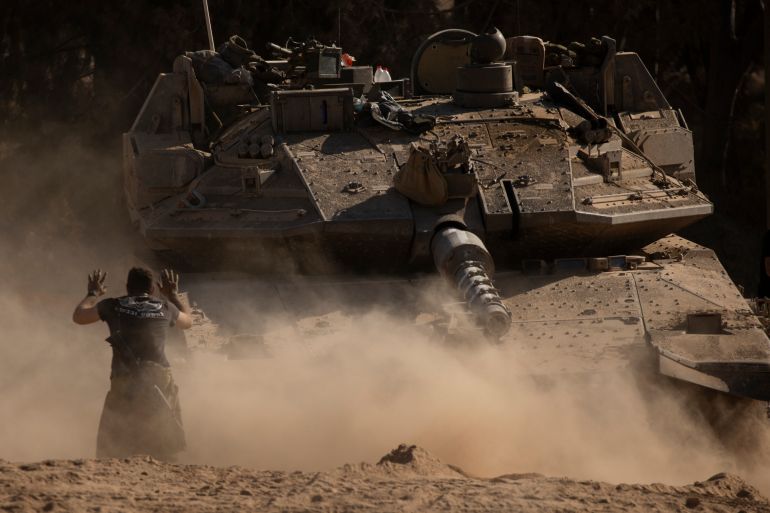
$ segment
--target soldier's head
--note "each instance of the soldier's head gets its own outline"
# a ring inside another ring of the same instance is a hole
[[[128,274],[126,287],[129,295],[133,295],[152,294],[154,291],[154,279],[152,271],[148,269],[140,267],[133,267]]]

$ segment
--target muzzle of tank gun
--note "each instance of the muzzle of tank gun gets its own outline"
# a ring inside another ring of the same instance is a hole
[[[443,227],[435,233],[431,243],[431,250],[435,265],[440,274],[455,285],[461,298],[465,301],[476,321],[484,330],[487,336],[498,339],[510,329],[511,315],[493,284],[491,278],[494,273],[494,261],[479,237],[469,231],[454,227]]]

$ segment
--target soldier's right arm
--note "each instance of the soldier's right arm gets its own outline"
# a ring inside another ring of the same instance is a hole
[[[179,299],[178,292],[179,275],[172,270],[167,269],[162,271],[161,276],[160,292],[180,311],[174,325],[183,330],[191,327],[193,322],[189,306]]]
[[[169,302],[175,305],[179,311],[178,316],[174,325],[179,328],[185,330],[191,327],[193,322],[189,307],[184,303],[180,299],[176,294],[167,297]]]

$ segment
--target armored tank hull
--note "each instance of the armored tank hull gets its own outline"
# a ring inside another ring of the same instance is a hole
[[[696,186],[691,134],[680,112],[670,106],[635,53],[615,51],[612,39],[595,40],[590,50],[561,53],[553,66],[553,48],[535,37],[513,37],[494,50],[499,37],[449,30],[430,37],[413,58],[411,84],[418,96],[393,98],[377,92],[377,83],[349,84],[326,77],[315,89],[296,89],[289,83],[271,95],[269,105],[230,105],[237,113],[215,130],[211,123],[229,85],[210,86],[199,80],[190,59],[179,57],[174,72],[160,76],[131,130],[124,135],[125,189],[130,215],[150,247],[169,260],[196,271],[233,270],[272,274],[260,287],[272,306],[295,320],[300,309],[294,301],[273,301],[291,294],[292,281],[275,281],[275,275],[321,274],[320,283],[327,290],[340,280],[359,306],[389,297],[403,304],[422,296],[413,277],[434,271],[455,290],[462,308],[449,315],[468,315],[481,334],[519,347],[535,373],[552,374],[569,370],[592,373],[607,365],[634,365],[641,355],[664,375],[710,389],[759,400],[770,400],[770,340],[712,251],[670,234],[712,213],[713,205]],[[550,344],[560,344],[559,358],[538,369],[537,354]],[[349,276],[361,273],[388,277],[385,282],[349,282]],[[415,120],[430,119],[430,127],[414,130]],[[300,297],[312,297],[312,288],[305,283]],[[434,309],[422,303],[411,312]],[[359,99],[358,90],[374,91]]]

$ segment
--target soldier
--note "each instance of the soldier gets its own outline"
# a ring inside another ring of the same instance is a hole
[[[97,458],[124,457],[137,454],[148,454],[159,459],[169,460],[186,447],[177,390],[165,352],[167,329],[171,326],[185,330],[193,324],[189,309],[178,297],[178,274],[166,269],[161,273],[161,283],[156,287],[165,298],[155,297],[156,285],[151,271],[137,266],[129,271],[126,287],[127,296],[98,300],[106,291],[106,273],[98,270],[89,275],[87,296],[79,303],[73,314],[73,321],[78,324],[90,324],[102,320],[108,324],[110,335],[107,340],[112,347],[111,386],[105,400],[97,438]]]

